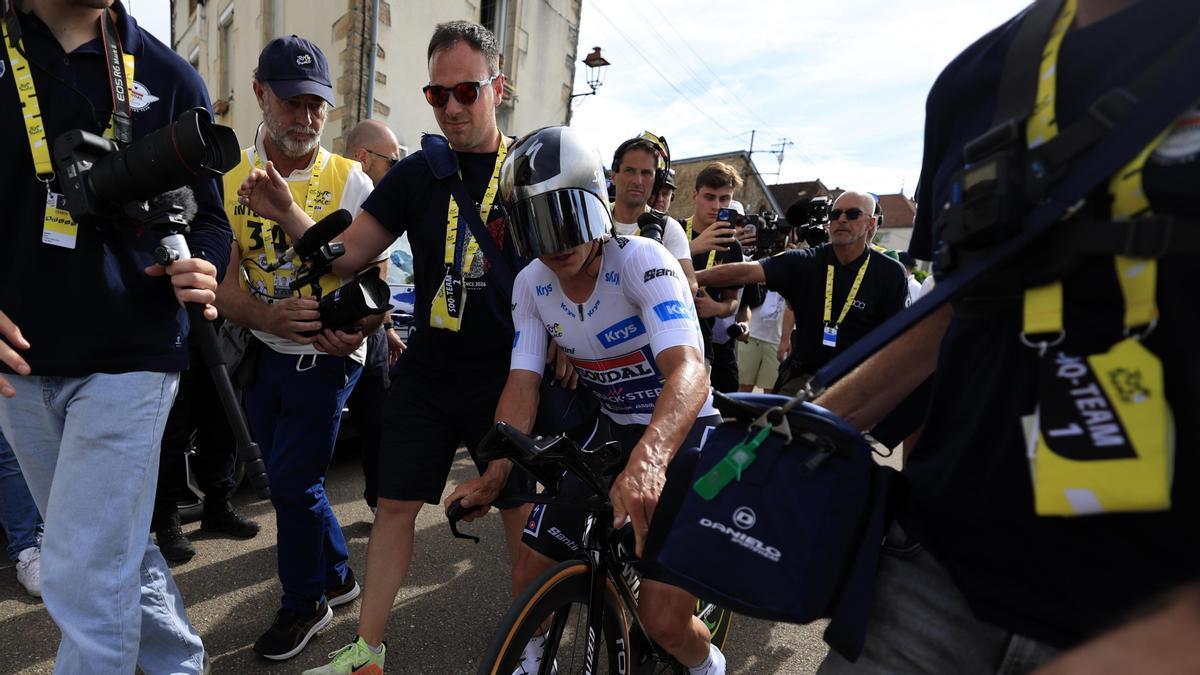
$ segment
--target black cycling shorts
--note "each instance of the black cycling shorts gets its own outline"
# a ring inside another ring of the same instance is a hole
[[[470,378],[438,378],[414,368],[401,367],[392,381],[385,406],[383,437],[379,459],[379,497],[404,501],[422,501],[432,504],[440,503],[457,449],[465,444],[481,475],[487,466],[475,457],[479,443],[493,426],[495,410],[507,378],[507,371],[475,375]],[[513,495],[532,493],[534,482],[522,469],[514,468],[494,507],[513,508],[524,504],[510,499]]]
[[[556,561],[564,561],[575,557],[579,552],[587,512],[562,505],[534,504],[523,531],[522,541],[532,549]],[[625,457],[616,473],[623,469],[629,455],[645,430],[645,425],[621,425],[611,421],[607,416],[600,413],[590,435],[580,445],[585,449],[595,449],[610,441],[618,441],[625,452]],[[681,447],[687,448],[699,446],[708,430],[717,426],[722,420],[718,414],[697,419]],[[574,476],[565,472],[557,498],[569,500],[577,498],[581,500],[593,493]]]

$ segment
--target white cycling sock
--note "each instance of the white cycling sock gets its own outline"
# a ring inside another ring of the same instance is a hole
[[[540,662],[545,650],[545,645],[546,635],[541,635],[533,638],[527,643],[522,654],[521,660],[513,675],[526,675],[530,673],[537,673],[540,666]]]
[[[710,643],[708,656],[704,662],[687,670],[692,675],[725,675],[726,671],[726,661],[724,656],[716,646]]]

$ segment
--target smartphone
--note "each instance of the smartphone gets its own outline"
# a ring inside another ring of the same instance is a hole
[[[719,222],[733,222],[738,214],[736,210],[732,208],[719,208],[716,220]]]

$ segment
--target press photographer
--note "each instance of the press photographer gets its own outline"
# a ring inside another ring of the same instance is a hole
[[[62,633],[55,672],[201,672],[205,659],[203,645],[188,621],[166,563],[148,536],[163,425],[187,360],[188,321],[181,303],[210,304],[228,255],[230,236],[213,175],[227,167],[222,134],[209,132],[206,88],[191,65],[137,26],[119,2],[28,0],[2,3],[4,52],[0,70],[0,123],[9,149],[0,171],[6,199],[0,222],[0,334],[0,394],[0,425],[13,446],[33,496],[45,518],[41,596]],[[164,234],[151,226],[182,229],[190,222],[190,232],[171,241],[176,249],[189,248],[194,256],[159,266],[154,256]],[[178,140],[194,132],[204,140],[197,155],[154,152],[166,134]],[[184,186],[183,174],[197,204],[192,218],[169,197],[141,203],[163,191]],[[164,130],[182,114],[181,127]],[[212,319],[217,313],[207,306],[202,315]],[[82,165],[70,158],[91,155]],[[144,138],[159,129],[157,140]],[[40,118],[22,112],[40,110]]]
[[[870,194],[846,191],[834,203],[827,226],[830,242],[812,248],[796,249],[760,261],[725,265],[696,274],[700,284],[721,286],[765,283],[766,289],[778,292],[792,308],[795,316],[791,355],[781,367],[777,388],[786,393],[795,393],[812,373],[893,314],[906,306],[907,290],[904,269],[896,262],[869,247],[869,235],[874,225],[875,200]]]

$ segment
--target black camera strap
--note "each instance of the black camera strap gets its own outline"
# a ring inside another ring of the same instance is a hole
[[[14,5],[6,1],[4,16],[0,28],[8,62],[22,107],[22,112],[36,175],[40,181],[48,185],[54,180],[54,170],[49,154],[49,145],[29,61],[26,57],[18,14]],[[101,37],[105,48],[106,70],[108,74],[114,107],[113,136],[124,145],[132,142],[132,121],[129,84],[133,81],[132,58],[124,54],[117,29],[109,11],[104,10],[100,20]]]
[[[100,28],[106,61],[106,69],[109,80],[113,104],[113,130],[115,138],[121,145],[127,145],[133,141],[131,104],[129,99],[132,94],[128,85],[132,78],[127,76],[124,52],[118,31],[110,12],[106,9],[101,13]]]
[[[1192,29],[1145,73],[1138,77],[1133,87],[1123,89],[1129,94],[1125,113],[1113,118],[1098,114],[1096,104],[1089,118],[1105,127],[1097,140],[1087,145],[1052,191],[1028,213],[1019,232],[996,245],[987,253],[962,265],[935,285],[934,289],[904,311],[894,315],[819,370],[815,377],[814,387],[832,384],[886,345],[926,318],[943,305],[962,296],[972,285],[993,272],[1060,222],[1074,214],[1094,188],[1104,182],[1137,155],[1200,98],[1200,78],[1195,77],[1194,64],[1200,63],[1200,28],[1199,24]]]

